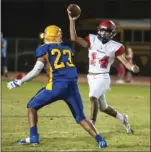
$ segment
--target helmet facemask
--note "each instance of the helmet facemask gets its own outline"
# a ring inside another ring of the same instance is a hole
[[[117,34],[115,30],[110,30],[106,28],[102,28],[98,27],[97,29],[98,29],[97,35],[99,40],[101,40],[103,44],[107,43],[109,40],[113,39],[113,37]]]
[[[98,39],[100,39],[101,40],[103,44],[108,42],[109,40],[113,39],[113,37],[117,34],[116,31],[116,26],[114,22],[110,20],[104,20],[99,24],[98,31]]]

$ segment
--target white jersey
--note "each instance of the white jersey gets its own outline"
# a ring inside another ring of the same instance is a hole
[[[111,40],[105,44],[102,43],[97,37],[97,35],[89,34],[88,38],[87,36],[87,41],[88,41],[90,46],[89,47],[89,56],[88,54],[89,60],[89,72],[94,73],[106,73],[110,71],[110,68],[113,62],[114,62],[115,56],[122,54],[124,51],[124,46],[122,44],[115,41]]]

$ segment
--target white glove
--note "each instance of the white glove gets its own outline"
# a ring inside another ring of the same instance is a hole
[[[131,69],[134,73],[138,73],[140,71],[138,66],[137,65],[133,65],[131,68]]]
[[[21,80],[17,80],[16,78],[16,80],[8,82],[7,84],[7,88],[10,89],[15,88],[21,86],[22,82]]]

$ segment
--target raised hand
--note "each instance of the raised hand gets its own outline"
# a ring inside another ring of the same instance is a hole
[[[73,20],[74,21],[76,20],[81,16],[79,15],[75,17],[72,17],[71,15],[71,11],[70,11],[67,9],[68,14],[69,18],[69,20]]]

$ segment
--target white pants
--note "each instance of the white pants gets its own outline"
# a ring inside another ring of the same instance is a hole
[[[89,87],[89,97],[93,97],[92,96],[97,98],[98,100],[99,98],[99,102],[100,110],[105,110],[108,106],[106,102],[105,96],[105,92],[109,90],[110,88],[110,77],[108,73],[103,74],[91,75],[89,74],[87,75]]]

